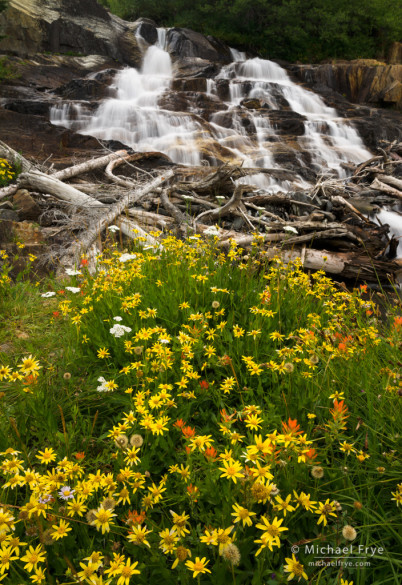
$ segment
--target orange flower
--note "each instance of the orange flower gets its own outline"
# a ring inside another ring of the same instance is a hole
[[[198,487],[193,485],[194,484],[189,484],[191,485],[187,486],[187,491],[188,495],[192,498],[194,502],[196,502],[198,501],[196,497],[199,491]]]
[[[88,260],[84,258],[81,258],[80,266],[81,264],[81,266],[85,266],[88,265]]]
[[[189,438],[194,436],[195,434],[195,428],[193,428],[189,426],[185,427],[182,427],[182,432],[185,437]]]
[[[181,419],[177,419],[177,420],[173,425],[174,427],[182,429],[186,423]]]
[[[398,316],[394,318],[394,323],[393,325],[395,329],[398,329],[402,327],[402,316]]]
[[[74,455],[77,460],[81,460],[85,458],[85,452],[78,452],[74,454]]]
[[[310,448],[305,454],[304,452],[305,457],[310,461],[313,461],[317,456],[316,449],[312,448]]]
[[[127,516],[126,524],[132,525],[134,524],[141,525],[143,521],[144,521],[146,517],[146,513],[145,511],[137,512],[137,510],[130,511],[129,509]]]
[[[297,419],[293,420],[289,417],[288,422],[286,423],[282,422],[282,426],[284,434],[290,434],[295,435],[302,434],[303,431],[299,431],[301,425],[297,423]]]
[[[206,458],[212,460],[210,461],[215,461],[217,456],[217,450],[213,447],[208,447],[204,452],[204,454]]]
[[[200,380],[200,385],[202,389],[208,389],[209,387],[209,383],[207,381],[203,380],[201,382]]]

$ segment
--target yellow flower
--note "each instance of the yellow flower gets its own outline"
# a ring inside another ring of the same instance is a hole
[[[9,564],[10,562],[19,558],[18,556],[12,556],[13,552],[13,547],[10,546],[6,548],[7,547],[2,546],[0,550],[0,574],[2,574],[7,570],[9,569]]]
[[[128,558],[125,564],[121,564],[118,571],[113,575],[119,577],[117,581],[117,585],[128,585],[131,577],[136,574],[140,574],[140,570],[136,570],[136,566],[138,565],[138,561],[136,561],[131,564],[131,558]]]
[[[137,525],[137,527],[132,526],[132,531],[128,534],[127,539],[133,544],[138,546],[144,544],[150,548],[150,544],[145,536],[153,531],[146,530],[148,529],[145,526]]]
[[[320,517],[317,523],[318,526],[322,521],[324,526],[328,525],[327,524],[327,518],[328,516],[332,516],[336,517],[336,507],[332,501],[331,504],[329,499],[327,499],[324,504],[320,502],[318,503],[319,509],[314,511],[316,512],[315,513],[320,515]]]
[[[101,359],[105,358],[110,357],[110,351],[105,348],[100,348],[97,353],[97,357]]]
[[[223,461],[223,467],[218,468],[223,472],[220,477],[225,477],[229,479],[232,479],[234,483],[238,482],[236,478],[240,478],[244,477],[242,472],[242,466],[240,462],[231,459],[228,461]]]
[[[44,582],[45,580],[45,570],[44,570],[40,567],[38,567],[35,571],[34,575],[31,576],[31,581],[34,583],[40,584]]]
[[[255,556],[258,556],[264,548],[268,548],[272,551],[272,546],[274,545],[280,547],[280,533],[289,529],[281,526],[283,519],[278,520],[276,516],[272,522],[272,523],[264,516],[262,516],[261,519],[263,523],[255,526],[263,532],[260,539],[253,541],[262,545],[257,552]]]
[[[22,370],[25,375],[34,374],[32,375],[37,375],[37,372],[41,367],[37,361],[31,355],[26,358],[23,359],[22,362],[18,367]]]
[[[24,567],[28,572],[30,572],[37,569],[37,564],[44,561],[45,557],[45,553],[42,549],[42,545],[40,543],[35,549],[31,545],[26,553],[20,560],[26,563]]]
[[[193,571],[193,578],[197,577],[200,573],[201,574],[208,572],[211,573],[211,571],[205,567],[209,563],[209,559],[208,562],[204,556],[201,560],[200,557],[196,557],[195,562],[191,561],[186,561],[185,565],[187,566],[190,571]]]
[[[48,448],[46,447],[44,451],[39,451],[39,455],[36,455],[36,459],[37,457],[41,463],[47,464],[55,460],[56,458],[56,454],[52,448]]]
[[[308,577],[304,570],[304,566],[298,562],[294,554],[292,554],[292,558],[286,558],[285,560],[288,564],[284,566],[284,571],[290,573],[288,580],[298,577],[298,581],[302,576],[307,581]]]
[[[94,512],[94,519],[90,524],[96,527],[98,531],[101,530],[103,534],[110,531],[110,520],[117,515],[110,510],[105,510],[102,506]]]
[[[61,518],[59,525],[52,525],[53,530],[55,531],[51,533],[51,537],[55,540],[58,540],[65,537],[66,536],[68,532],[72,530],[68,523],[67,523],[62,519]]]
[[[243,525],[251,526],[252,525],[252,521],[251,516],[253,516],[257,514],[254,512],[249,511],[248,509],[241,506],[236,503],[232,507],[234,511],[230,514],[235,517],[234,518],[234,523],[242,521]]]

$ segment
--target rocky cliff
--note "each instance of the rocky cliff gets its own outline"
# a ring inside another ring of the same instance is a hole
[[[397,63],[391,64],[382,63],[371,60],[356,60],[349,62],[341,62],[332,64],[312,65],[295,65],[291,67],[292,71],[303,81],[318,89],[323,86],[340,93],[352,102],[363,103],[380,107],[394,107],[402,110],[402,65]],[[397,45],[395,42],[395,51],[391,56],[395,61],[398,57]]]

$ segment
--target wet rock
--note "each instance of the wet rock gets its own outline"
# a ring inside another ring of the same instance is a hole
[[[232,60],[230,50],[225,44],[211,37],[206,37],[200,33],[186,28],[173,28],[168,30],[167,39],[167,49],[174,59],[191,58],[197,58],[223,64],[229,64]]]
[[[152,45],[156,43],[158,36],[156,24],[153,20],[144,18],[142,19],[136,20],[134,24],[137,25],[136,34],[141,36],[146,42]]]
[[[100,156],[103,152],[101,144],[95,139],[89,136],[79,135],[69,130],[54,126],[44,117],[27,114],[23,114],[0,108],[0,117],[1,139],[17,151],[23,153],[25,158],[41,162],[48,159],[51,154],[51,160],[57,169],[59,165],[68,166],[75,164],[80,160],[87,160],[92,156]]]
[[[221,102],[217,96],[207,94],[200,92],[165,91],[159,100],[158,105],[163,109],[176,112],[190,112],[194,113],[208,121],[216,112],[227,109],[227,106]]]
[[[245,98],[247,99],[243,99],[240,103],[241,106],[251,110],[260,109],[263,105],[263,103],[258,99],[249,99]]]
[[[220,68],[217,64],[205,59],[197,58],[181,58],[173,64],[174,78],[196,78],[200,77],[207,78],[212,78],[218,74]]]
[[[230,98],[229,84],[229,80],[227,79],[216,79],[215,81],[216,87],[216,91],[219,98],[223,101],[228,101]]]
[[[201,78],[191,78],[173,79],[171,85],[171,89],[175,91],[205,92],[207,91],[207,83],[206,78],[199,77]]]
[[[39,116],[43,116],[47,117],[49,114],[49,110],[52,104],[52,103],[48,101],[18,100],[14,100],[5,104],[4,107],[5,109],[9,110],[23,114],[27,114]]]
[[[107,97],[113,97],[112,93],[107,85],[96,79],[75,79],[59,87],[55,92],[58,95],[69,100],[98,100]]]
[[[24,189],[20,189],[13,197],[13,202],[18,212],[19,216],[22,220],[27,220],[36,221],[41,213],[41,209],[40,208],[32,197],[30,196],[28,191]]]
[[[281,135],[302,136],[305,132],[305,127],[304,125],[305,117],[293,111],[271,110],[266,115],[269,119],[277,134]]]

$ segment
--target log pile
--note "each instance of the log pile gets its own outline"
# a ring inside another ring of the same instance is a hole
[[[389,227],[373,220],[377,210],[386,206],[400,212],[402,196],[402,143],[392,143],[380,148],[377,155],[356,167],[348,166],[349,178],[341,180],[323,176],[308,190],[295,187],[287,192],[267,193],[252,185],[252,175],[263,172],[278,181],[292,182],[295,178],[290,170],[282,169],[258,169],[227,165],[219,167],[186,167],[174,164],[162,153],[127,153],[123,149],[56,172],[51,168],[38,168],[0,141],[0,156],[20,165],[22,171],[16,183],[0,190],[0,199],[10,200],[19,189],[27,189],[42,211],[38,219],[39,225],[51,227],[50,248],[60,267],[73,266],[111,224],[116,222],[121,234],[128,238],[139,238],[144,244],[156,247],[163,246],[163,240],[157,240],[148,233],[156,229],[165,232],[170,231],[181,237],[198,234],[216,238],[216,246],[226,250],[233,239],[246,250],[251,246],[257,233],[263,243],[263,253],[269,258],[280,255],[285,262],[300,257],[307,269],[322,269],[330,274],[355,280],[396,282],[402,270],[401,260],[395,258],[398,240],[389,233]]]

